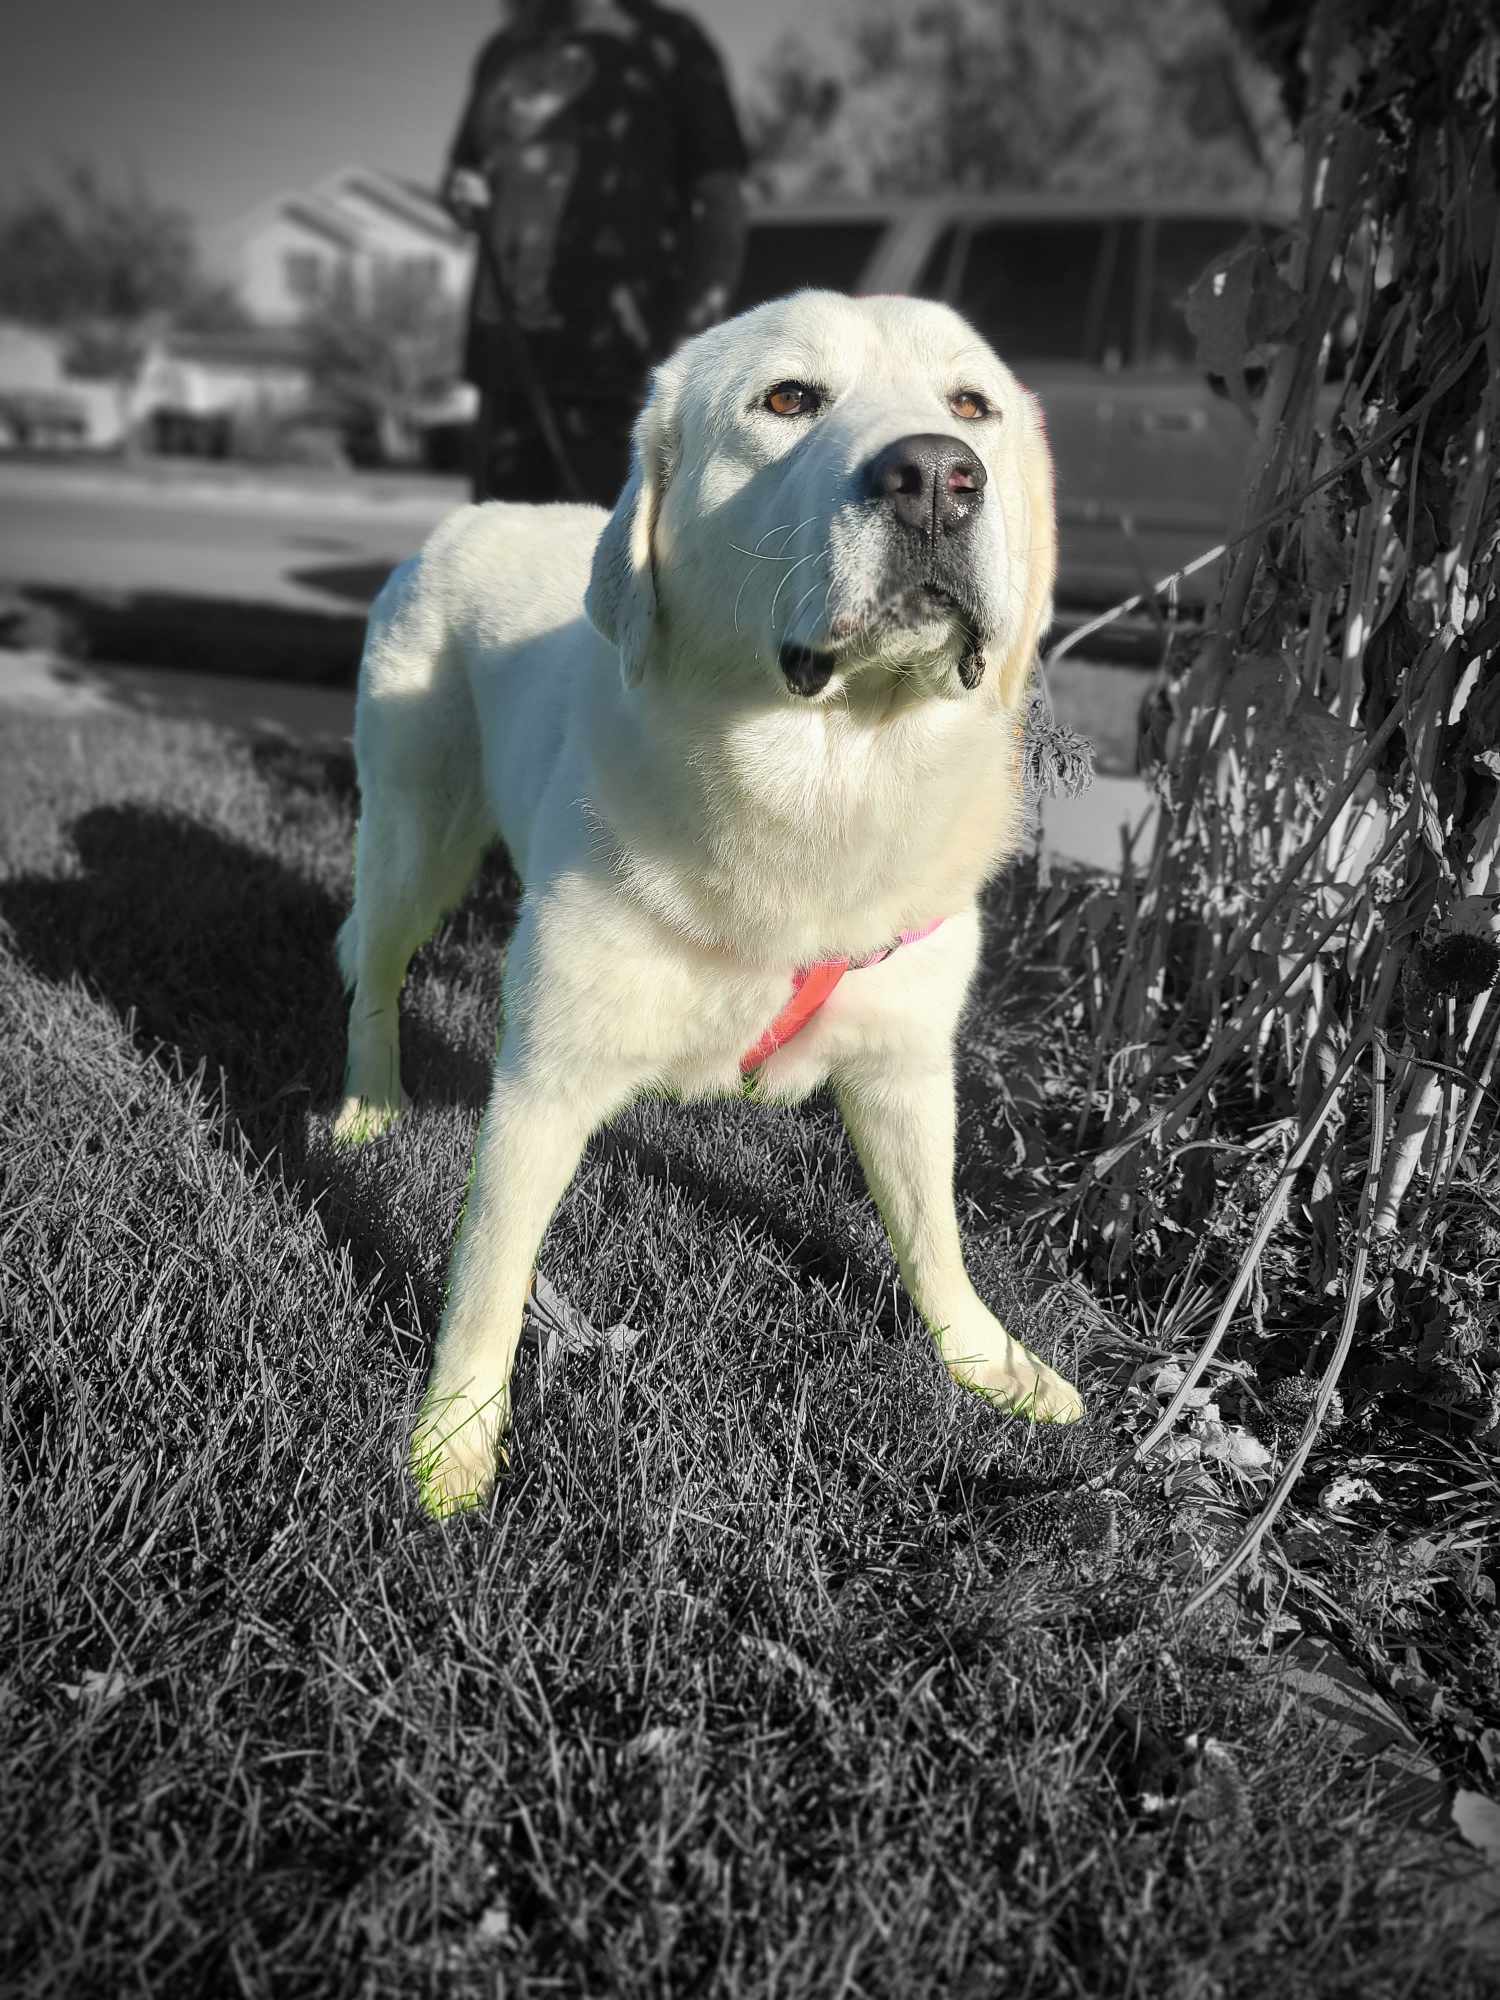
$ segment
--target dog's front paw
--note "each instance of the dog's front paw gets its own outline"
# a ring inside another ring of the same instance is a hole
[[[989,1401],[1005,1413],[1040,1423],[1069,1424],[1084,1416],[1084,1403],[1075,1387],[1022,1344],[1003,1332],[996,1322],[997,1341],[958,1343],[944,1336],[941,1344],[944,1361],[955,1382]]]
[[[333,1125],[332,1136],[335,1145],[342,1147],[359,1147],[381,1136],[401,1114],[406,1105],[404,1094],[397,1102],[379,1102],[356,1095],[345,1096]]]
[[[508,1395],[503,1391],[478,1408],[466,1393],[437,1395],[428,1392],[411,1441],[411,1468],[422,1506],[434,1519],[441,1520],[479,1506],[490,1492],[497,1474],[508,1462],[503,1440],[508,1421]]]

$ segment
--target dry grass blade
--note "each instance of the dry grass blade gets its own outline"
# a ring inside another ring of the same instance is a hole
[[[1068,632],[1045,656],[1044,666],[1050,668],[1078,646],[1130,613],[1154,601],[1185,580],[1260,537],[1279,523],[1302,514],[1310,500],[1379,452],[1427,415],[1429,410],[1462,379],[1486,345],[1485,336],[1478,336],[1466,351],[1411,408],[1394,419],[1359,448],[1223,542],[1214,545],[1187,564],[1158,580],[1149,590],[1137,592]]]
[[[1323,1370],[1302,1434],[1256,1517],[1229,1555],[1194,1593],[1183,1609],[1187,1616],[1201,1609],[1259,1550],[1299,1477],[1321,1430],[1348,1357],[1362,1297],[1369,1252],[1375,1189],[1378,1185],[1385,1147],[1385,1058],[1381,1041],[1375,1036],[1372,1051],[1372,1114],[1368,1165],[1362,1191],[1356,1244],[1349,1275],[1338,1339]]]
[[[1217,1033],[1211,1048],[1190,1080],[1173,1098],[1135,1126],[1111,1146],[1100,1150],[1093,1163],[1093,1175],[1101,1177],[1129,1152],[1156,1133],[1170,1134],[1186,1112],[1200,1099],[1217,1076],[1300,981],[1325,944],[1366,893],[1364,883],[1357,883],[1314,933],[1293,967],[1274,987],[1263,981],[1250,990],[1237,1021]],[[1382,863],[1408,835],[1407,823],[1404,819],[1393,826],[1374,864]]]
[[[1156,1423],[1136,1445],[1136,1456],[1144,1458],[1165,1438],[1220,1345],[1253,1274],[1256,1265],[1281,1216],[1294,1176],[1307,1159],[1342,1090],[1344,1081],[1368,1037],[1366,1033],[1347,1047],[1330,1083],[1279,1174],[1259,1216],[1254,1232],[1210,1331]]]

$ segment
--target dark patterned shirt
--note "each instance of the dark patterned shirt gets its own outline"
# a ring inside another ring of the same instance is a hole
[[[681,250],[692,187],[708,173],[744,171],[746,154],[720,62],[702,32],[683,14],[637,0],[620,11],[620,29],[572,27],[538,39],[502,29],[482,50],[449,165],[482,172],[490,187],[490,206],[481,224],[505,291],[510,317],[544,380],[585,393],[635,394],[649,366],[673,343],[684,307]],[[465,372],[481,385],[506,369],[507,346],[492,272],[481,254],[476,271]]]

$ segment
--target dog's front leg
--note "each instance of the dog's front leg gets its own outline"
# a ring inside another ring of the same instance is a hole
[[[507,1062],[503,1047],[473,1158],[469,1189],[452,1253],[445,1310],[412,1447],[413,1469],[424,1506],[438,1518],[478,1503],[492,1485],[510,1418],[510,1379],[532,1275],[544,1231],[579,1162],[589,1134],[624,1101],[589,1087],[588,1064],[572,1077],[536,1076]]]
[[[1084,1413],[1076,1389],[1006,1331],[976,1293],[964,1266],[953,1192],[956,1112],[951,1060],[909,1070],[858,1066],[834,1080],[839,1108],[887,1230],[903,1281],[954,1379],[1011,1413],[1049,1422],[1071,1422]]]

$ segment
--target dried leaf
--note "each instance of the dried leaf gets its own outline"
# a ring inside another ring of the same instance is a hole
[[[1436,1765],[1427,1757],[1401,1717],[1357,1669],[1326,1643],[1301,1637],[1269,1663],[1288,1701],[1316,1718],[1321,1733],[1331,1738],[1342,1752],[1370,1769],[1396,1809],[1415,1818],[1444,1811],[1448,1793]]]
[[[1337,1517],[1343,1516],[1357,1504],[1381,1504],[1381,1495],[1370,1481],[1344,1473],[1327,1484],[1320,1492],[1318,1504],[1324,1512]]]
[[[1265,358],[1265,350],[1291,335],[1300,311],[1300,300],[1277,272],[1263,243],[1252,241],[1216,259],[1191,287],[1184,301],[1184,315],[1195,340],[1200,367],[1223,380],[1235,403],[1249,415],[1252,405],[1244,383],[1246,367]]]
[[[1256,1472],[1270,1464],[1271,1454],[1267,1447],[1240,1426],[1216,1422],[1205,1422],[1195,1428],[1195,1434],[1199,1436],[1205,1455],[1222,1460],[1242,1472]]]
[[[655,1725],[639,1733],[625,1747],[628,1755],[646,1757],[667,1757],[677,1748],[687,1732],[679,1727],[664,1725]]]
[[[1455,1792],[1452,1809],[1453,1823],[1464,1839],[1484,1854],[1493,1865],[1500,1867],[1500,1803],[1473,1790],[1461,1789]]]
[[[1349,540],[1344,531],[1334,490],[1327,487],[1310,499],[1303,518],[1303,569],[1309,587],[1316,591],[1335,591],[1346,581],[1350,570],[1351,552]]]
[[[1287,714],[1297,695],[1300,684],[1294,671],[1279,654],[1241,656],[1236,660],[1226,682],[1222,704],[1226,715],[1237,719],[1241,727],[1252,712],[1262,717]]]
[[[78,1684],[61,1684],[61,1691],[81,1706],[93,1712],[99,1712],[115,1705],[129,1691],[130,1683],[128,1677],[117,1669],[85,1671]]]
[[[1248,1786],[1239,1772],[1230,1749],[1212,1738],[1188,1737],[1186,1747],[1194,1753],[1189,1785],[1182,1799],[1182,1811],[1222,1841],[1241,1838],[1251,1830],[1252,1818]]]
[[[1276,746],[1293,769],[1334,783],[1342,776],[1354,754],[1365,745],[1364,731],[1339,719],[1304,689],[1300,692]]]
[[[532,1294],[527,1303],[528,1330],[542,1343],[544,1367],[550,1368],[561,1353],[577,1353],[604,1347],[617,1353],[626,1351],[640,1339],[640,1332],[621,1322],[600,1331],[538,1270]]]

